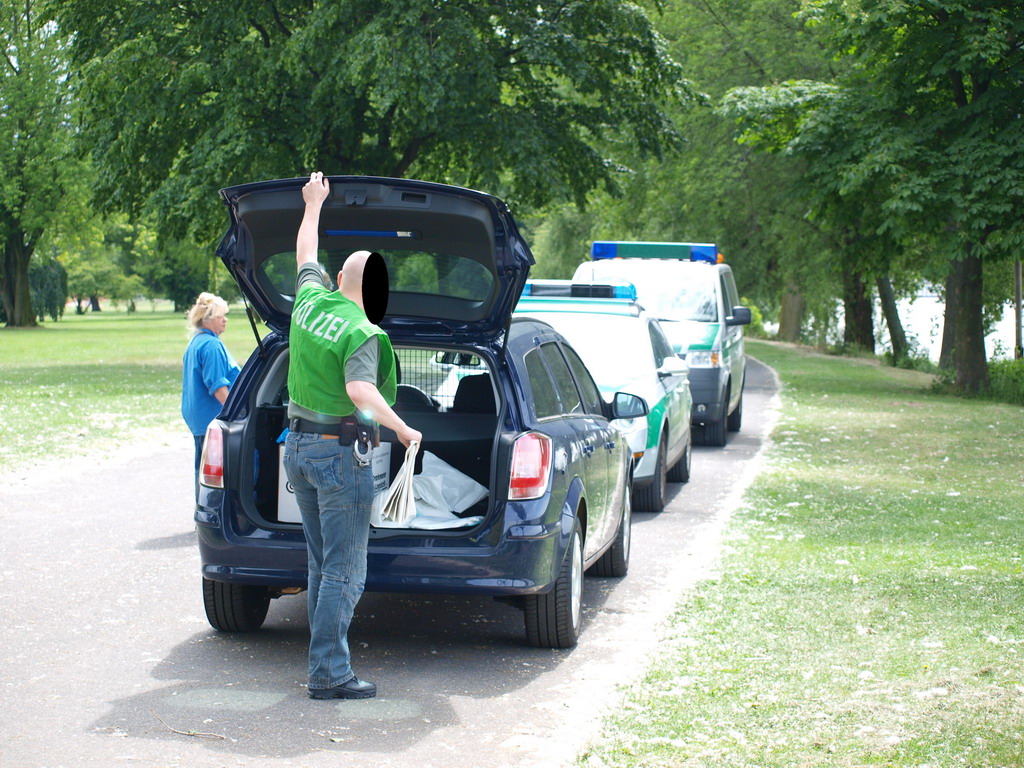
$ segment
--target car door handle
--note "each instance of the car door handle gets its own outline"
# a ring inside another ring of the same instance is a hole
[[[609,451],[613,450],[615,446],[615,442],[613,441],[609,441],[605,443],[604,442],[604,447]]]
[[[588,456],[593,454],[594,450],[594,446],[592,445],[585,445],[583,449],[583,452],[588,455]]]

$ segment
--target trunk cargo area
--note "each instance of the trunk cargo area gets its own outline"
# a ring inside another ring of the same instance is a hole
[[[422,472],[423,452],[429,452],[488,489],[487,495],[472,506],[454,516],[450,527],[435,529],[463,533],[473,526],[468,519],[488,515],[494,496],[492,458],[496,443],[499,405],[491,371],[486,361],[475,353],[451,349],[396,347],[399,386],[394,410],[410,425],[423,433],[423,443],[417,456],[416,473]],[[243,499],[250,499],[247,508],[265,523],[272,525],[300,525],[293,494],[289,491],[280,460],[287,420],[287,380],[288,356],[285,352],[268,364],[268,371],[257,388],[253,416],[244,439],[247,449],[242,456],[251,457],[251,467],[241,466],[241,478],[253,477],[252,487],[247,490],[245,480],[241,480],[239,490]],[[395,479],[404,460],[405,450],[391,430],[381,429],[381,444],[391,444],[388,481]],[[380,528],[377,532],[406,531],[417,526],[414,521],[409,528]],[[382,481],[375,466],[375,480]]]

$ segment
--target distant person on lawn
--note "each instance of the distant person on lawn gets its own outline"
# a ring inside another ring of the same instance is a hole
[[[197,484],[204,437],[208,425],[218,415],[232,385],[241,370],[219,337],[226,329],[227,301],[209,292],[202,292],[187,315],[190,340],[183,356],[182,415],[195,440],[195,472]]]

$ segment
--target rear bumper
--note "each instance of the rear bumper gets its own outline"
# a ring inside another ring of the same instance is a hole
[[[440,536],[418,531],[410,535],[390,536],[368,542],[366,590],[375,591],[513,596],[545,592],[553,585],[566,548],[569,528],[560,520],[550,524],[506,526],[499,535],[492,529],[459,536]],[[237,514],[219,515],[202,503],[207,496],[231,497],[226,493],[203,488],[196,514],[202,577],[217,581],[267,586],[280,589],[306,586],[308,572],[306,542],[299,526],[274,531],[249,525],[239,531]],[[213,525],[208,522],[212,516],[217,518]]]

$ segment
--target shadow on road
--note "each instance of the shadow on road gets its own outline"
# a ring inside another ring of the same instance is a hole
[[[365,593],[349,634],[357,674],[378,684],[379,696],[371,700],[326,702],[308,700],[304,686],[308,632],[304,595],[281,598],[273,602],[263,630],[247,635],[201,631],[177,646],[153,668],[152,677],[169,682],[165,687],[112,701],[110,712],[90,725],[92,732],[165,740],[193,739],[211,751],[253,756],[293,757],[325,749],[368,753],[408,748],[437,729],[462,724],[484,700],[508,699],[508,712],[534,704],[521,698],[519,691],[568,660],[573,652],[527,647],[520,610],[492,599],[454,596]],[[587,578],[584,593],[584,623],[601,612],[618,579]]]

